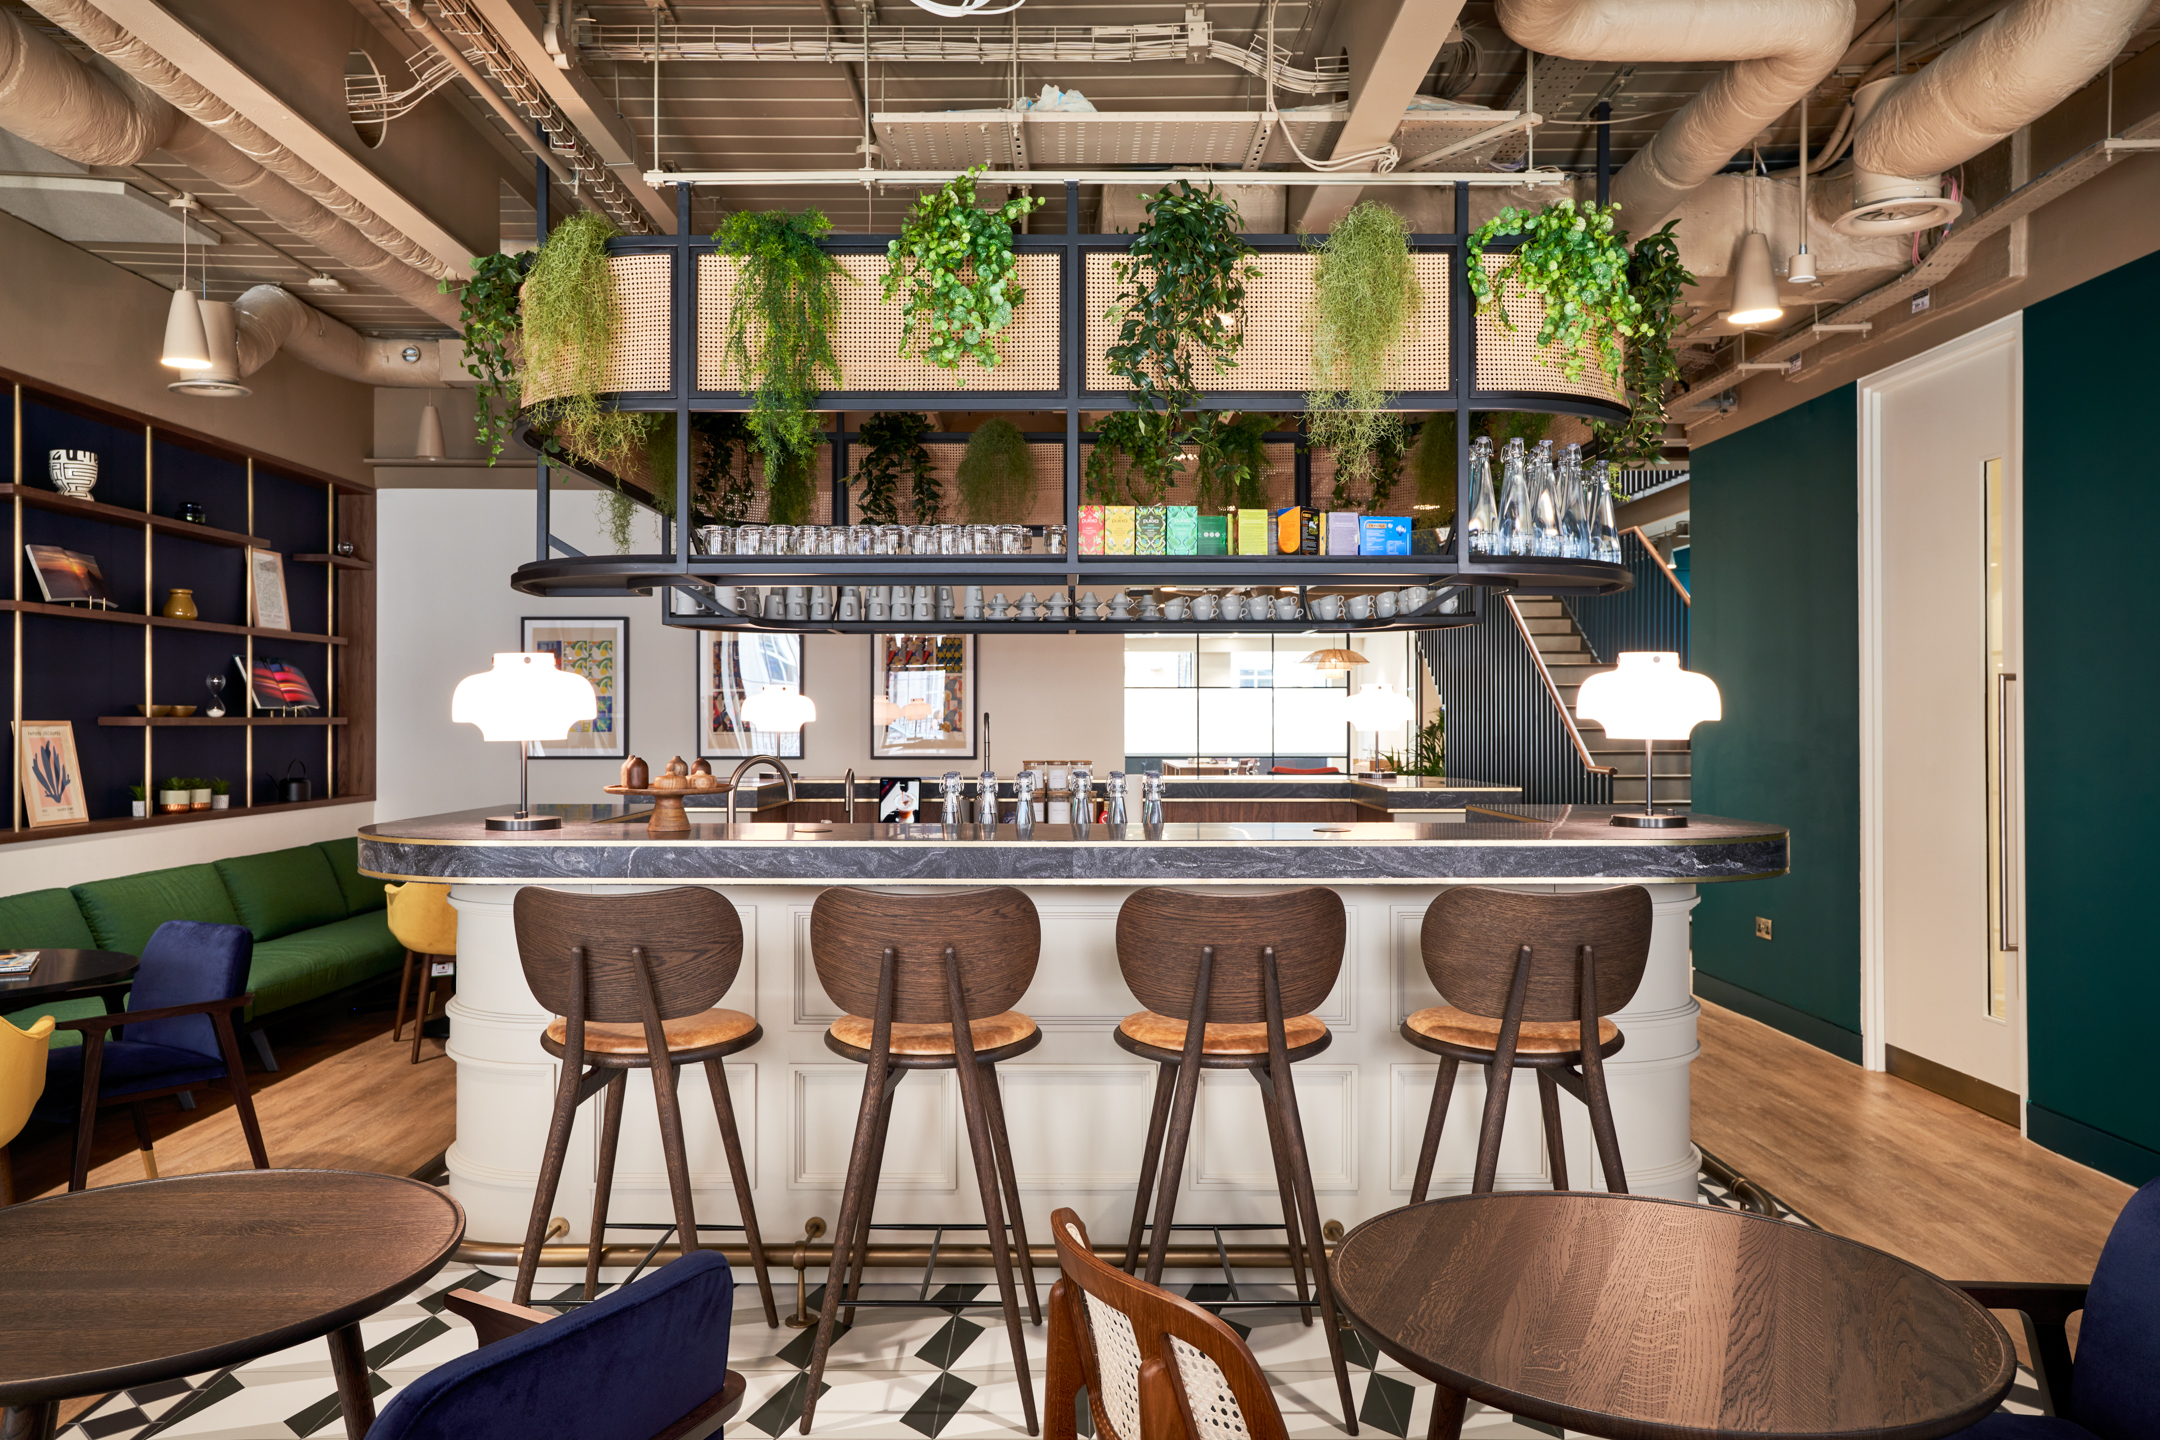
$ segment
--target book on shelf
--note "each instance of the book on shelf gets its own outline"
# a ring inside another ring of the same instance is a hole
[[[321,708],[319,699],[305,676],[296,666],[275,657],[258,655],[250,667],[245,657],[235,656],[235,663],[250,686],[254,710],[259,711],[286,712]]]
[[[112,602],[97,561],[94,557],[51,545],[29,544],[24,547],[47,604],[80,604],[92,608],[112,608]]]

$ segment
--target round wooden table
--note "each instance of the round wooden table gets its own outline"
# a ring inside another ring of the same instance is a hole
[[[12,1010],[37,1001],[86,995],[108,990],[117,992],[131,980],[138,967],[138,957],[124,952],[41,947],[19,947],[38,950],[38,958],[31,971],[19,976],[0,976],[0,1009]]]
[[[464,1211],[442,1190],[394,1176],[339,1171],[267,1170],[190,1175],[77,1192],[0,1208],[0,1395],[6,1440],[45,1440],[53,1434],[57,1401],[220,1369],[327,1335],[349,1437],[360,1440],[375,1418],[358,1323],[432,1276],[450,1259],[464,1234]]]
[[[1391,1212],[1361,1224],[1340,1242],[1333,1273],[1338,1305],[1380,1349],[1439,1386],[1432,1436],[1459,1436],[1466,1399],[1610,1440],[1706,1440],[1710,1437],[1867,1437],[1871,1440],[1932,1440],[1967,1427],[1997,1407],[2015,1377],[2015,1353],[2004,1329],[1976,1302],[1919,1268],[1869,1247],[1812,1229],[1713,1206],[1598,1193],[1522,1192],[1447,1198]]]

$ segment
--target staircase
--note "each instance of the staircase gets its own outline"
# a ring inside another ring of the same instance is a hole
[[[1517,595],[1512,597],[1543,663],[1573,718],[1578,688],[1589,677],[1615,668],[1598,662],[1565,604],[1560,599]],[[1613,767],[1613,803],[1639,805],[1644,801],[1644,756],[1641,741],[1612,741],[1597,725],[1578,722],[1582,738],[1597,765]],[[1690,748],[1687,740],[1655,743],[1656,769],[1654,804],[1685,807],[1690,803]]]

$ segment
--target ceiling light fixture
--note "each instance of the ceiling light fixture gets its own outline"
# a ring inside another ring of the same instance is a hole
[[[1303,658],[1300,663],[1312,666],[1318,671],[1348,673],[1352,667],[1370,663],[1367,658],[1354,650],[1342,648],[1324,648],[1315,651]]]
[[[1813,259],[1807,248],[1809,148],[1807,97],[1803,96],[1800,103],[1799,207],[1800,241],[1797,253],[1790,258],[1787,275],[1788,283],[1814,285],[1819,284]]]
[[[245,398],[253,392],[240,382],[237,348],[237,318],[232,303],[203,300],[197,303],[200,324],[205,343],[204,354],[207,362],[203,367],[187,371],[181,378],[168,384],[169,391],[204,398]]]
[[[212,364],[199,305],[188,284],[188,234],[189,214],[198,207],[192,196],[184,194],[167,202],[180,213],[183,252],[180,282],[174,291],[169,310],[160,363],[171,368],[192,371],[209,369]]]
[[[1016,0],[1011,4],[994,9],[988,8],[989,0],[962,0],[958,3],[941,3],[937,0],[912,0],[918,7],[931,13],[947,18],[963,18],[1010,13],[1020,8],[1025,0]]]
[[[1772,272],[1767,237],[1759,231],[1750,231],[1741,237],[1734,260],[1732,305],[1726,317],[1731,324],[1744,327],[1768,323],[1778,319],[1785,313],[1778,298],[1775,278]]]

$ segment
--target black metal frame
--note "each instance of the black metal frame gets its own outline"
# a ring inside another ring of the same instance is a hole
[[[549,533],[549,461],[537,466],[536,558],[513,575],[512,586],[533,595],[597,597],[675,589],[692,595],[696,613],[678,615],[668,603],[664,622],[682,627],[853,633],[895,629],[892,621],[769,622],[722,609],[710,594],[714,585],[1001,584],[1045,590],[1158,585],[1290,585],[1305,586],[1465,586],[1569,594],[1612,594],[1634,583],[1628,567],[1585,561],[1472,555],[1458,523],[1443,553],[1393,557],[1036,555],[1008,556],[709,556],[692,553],[689,525],[662,521],[664,554],[582,556]],[[1060,253],[1060,384],[1055,390],[830,391],[819,405],[836,412],[831,481],[835,523],[846,523],[846,411],[949,409],[1064,412],[1065,431],[1030,433],[1029,440],[1064,444],[1064,520],[1069,546],[1077,543],[1081,493],[1081,412],[1133,409],[1129,393],[1085,390],[1086,258],[1091,252],[1128,250],[1131,236],[1080,234],[1077,182],[1066,182],[1066,226],[1062,236],[1015,236],[1017,253]],[[609,243],[611,254],[671,253],[671,389],[609,394],[602,401],[619,410],[674,413],[677,429],[674,515],[691,516],[691,414],[748,410],[751,395],[696,388],[697,260],[718,247],[712,237],[691,233],[691,186],[677,186],[677,234],[622,237]],[[1477,388],[1475,302],[1461,264],[1450,267],[1450,390],[1397,393],[1390,408],[1451,413],[1510,409],[1624,420],[1626,407],[1581,396]],[[1309,632],[1317,622],[1133,622],[1038,622],[1037,633],[1132,633],[1134,629]],[[1453,232],[1410,237],[1413,250],[1463,253],[1469,232],[1469,186],[1457,183]],[[1475,623],[1483,606],[1468,611],[1367,622],[1325,622],[1329,628],[1423,630]],[[1202,394],[1208,408],[1277,410],[1303,403],[1290,393],[1218,390]],[[1469,426],[1457,425],[1457,517],[1470,514]],[[821,243],[834,254],[884,253],[887,236],[843,236]],[[1015,633],[1029,621],[934,621],[940,632]],[[1261,253],[1294,251],[1307,243],[1303,236],[1247,235],[1246,242]],[[1298,502],[1310,501],[1310,454],[1300,442],[1296,473]],[[650,505],[650,493],[593,469],[589,476]],[[533,425],[521,415],[515,428],[530,443]],[[1487,248],[1504,253],[1514,243],[1500,240]]]

